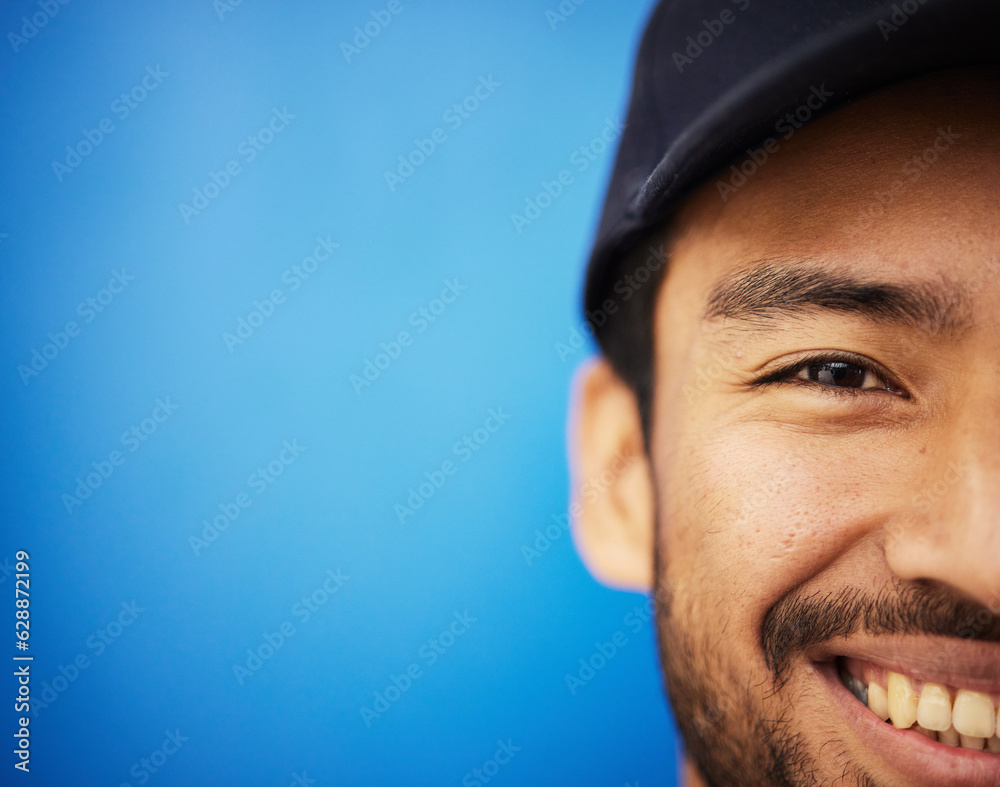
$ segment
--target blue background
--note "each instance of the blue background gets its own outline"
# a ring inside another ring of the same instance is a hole
[[[571,374],[592,348],[572,348],[582,269],[614,152],[600,138],[624,113],[633,51],[650,3],[589,0],[559,20],[557,1],[512,0],[449,5],[401,0],[384,28],[373,21],[387,3],[239,3],[83,3],[7,2],[0,16],[0,94],[3,199],[0,220],[2,460],[0,583],[10,656],[14,655],[13,555],[30,552],[32,691],[31,776],[13,770],[12,736],[18,714],[4,700],[1,783],[38,785],[211,784],[469,785],[503,740],[519,748],[489,784],[650,785],[674,783],[675,735],[662,694],[651,624],[628,617],[646,598],[603,588],[591,579],[558,524],[545,551],[527,551],[567,508],[565,429]],[[621,630],[628,642],[573,694],[564,679]],[[292,268],[314,252],[318,237],[339,245],[294,291]],[[418,674],[375,720],[361,713],[414,664]],[[191,541],[242,494],[252,503],[210,541]],[[285,440],[303,447],[268,484],[253,474],[279,458]],[[177,407],[140,440],[121,437],[153,414],[159,400]],[[248,142],[277,112],[287,120],[250,161]],[[84,498],[74,491],[115,452],[122,462]],[[427,474],[443,483],[411,515],[400,512]],[[264,320],[250,314],[276,288],[285,296]],[[205,188],[232,160],[240,167],[223,189]],[[152,757],[174,730],[187,739],[175,753]],[[458,614],[475,618],[459,636],[439,638]],[[295,631],[270,653],[262,644],[285,623]],[[564,169],[571,174],[552,199],[535,199]],[[449,109],[486,83],[459,123]],[[328,599],[320,590],[330,571],[348,577]],[[492,407],[507,418],[495,432],[481,431]],[[84,131],[113,125],[88,152]],[[377,35],[346,51],[365,24]],[[301,597],[323,599],[304,621]],[[431,154],[412,155],[440,127]],[[115,271],[129,283],[109,300]],[[241,318],[258,324],[234,343]],[[450,281],[461,294],[436,302]],[[133,94],[127,118],[118,97]],[[447,460],[454,475],[434,476]],[[79,334],[59,336],[73,320]]]

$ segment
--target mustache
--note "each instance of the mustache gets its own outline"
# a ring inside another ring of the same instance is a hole
[[[834,594],[791,595],[783,598],[767,611],[761,630],[761,643],[766,662],[779,685],[794,656],[808,648],[823,644],[833,639],[859,633],[872,635],[903,634],[922,634],[1000,644],[1000,596],[989,606],[963,597],[936,583],[917,580],[871,595],[849,588]]]

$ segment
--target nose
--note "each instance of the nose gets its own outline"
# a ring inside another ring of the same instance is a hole
[[[990,609],[1000,609],[1000,421],[989,414],[997,412],[995,400],[992,409],[975,408],[979,413],[970,412],[965,428],[948,428],[948,436],[936,446],[927,446],[928,458],[904,515],[888,530],[885,543],[886,558],[892,571],[903,580],[935,580],[949,585]]]

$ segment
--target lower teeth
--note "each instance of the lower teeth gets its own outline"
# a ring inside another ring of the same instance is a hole
[[[861,681],[841,668],[839,668],[839,676],[844,684],[860,702],[867,706],[868,704],[868,687]]]

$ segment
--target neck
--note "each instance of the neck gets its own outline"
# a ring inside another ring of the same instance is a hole
[[[707,787],[707,784],[695,765],[688,756],[684,756],[682,767],[682,774],[681,783],[686,787]]]

